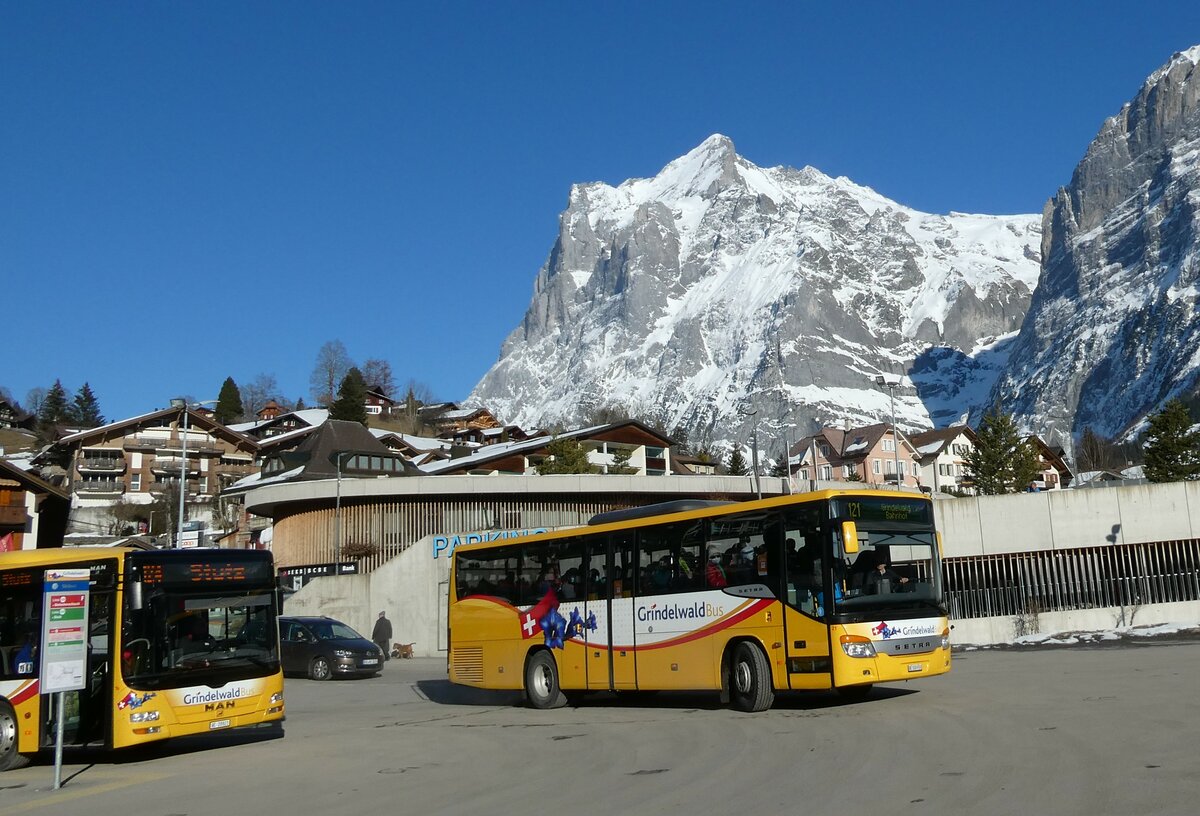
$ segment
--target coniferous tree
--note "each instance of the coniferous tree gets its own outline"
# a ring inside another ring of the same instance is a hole
[[[735,444],[731,444],[731,451],[726,469],[728,474],[738,476],[747,475],[748,471],[744,455],[740,447]]]
[[[1200,433],[1192,430],[1192,421],[1184,403],[1178,399],[1173,399],[1164,406],[1163,410],[1150,418],[1145,449],[1145,477],[1152,482],[1169,482],[1194,480],[1200,477]]]
[[[299,397],[296,402],[293,410],[298,411],[307,409],[307,407],[302,397]]]
[[[978,429],[976,446],[964,456],[967,473],[974,483],[975,489],[982,495],[999,495],[1024,491],[1037,478],[1040,471],[1040,457],[1032,442],[1022,440],[1012,415],[1002,412],[997,405],[985,414]]]
[[[70,418],[70,408],[66,392],[60,381],[56,379],[54,385],[48,390],[39,410],[36,428],[36,433],[39,444],[45,445],[54,442],[58,437],[59,425]]]
[[[232,377],[227,377],[219,392],[217,403],[215,407],[214,416],[217,422],[227,425],[240,419],[243,414],[243,406],[240,391],[236,383]]]
[[[105,421],[103,416],[100,412],[98,401],[91,389],[89,383],[85,382],[76,393],[73,403],[69,410],[70,421],[82,428],[94,428],[103,425]]]
[[[623,448],[617,448],[613,450],[613,462],[607,467],[607,473],[611,475],[631,475],[637,473],[637,469],[629,464],[632,453],[631,449]]]
[[[351,367],[341,382],[337,397],[329,407],[329,419],[335,419],[359,422],[365,426],[367,422],[366,400],[367,394],[367,386],[358,368]]]
[[[588,452],[578,440],[571,438],[556,438],[547,445],[547,456],[534,467],[539,475],[562,474],[592,474],[598,472],[598,468],[588,460]]]
[[[770,471],[770,476],[778,478],[786,478],[790,475],[790,471],[788,461],[786,457],[781,457],[774,462]]]

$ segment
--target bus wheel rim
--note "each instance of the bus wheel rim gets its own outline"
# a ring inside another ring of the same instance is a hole
[[[15,718],[9,714],[7,710],[0,710],[0,757],[5,756],[16,750],[16,738],[17,726]]]
[[[745,661],[738,661],[735,667],[735,686],[739,693],[745,694],[750,692],[752,687],[751,668]]]
[[[544,666],[540,666],[535,673],[534,680],[534,684],[535,690],[540,697],[548,697],[550,689],[550,673],[548,667]]]

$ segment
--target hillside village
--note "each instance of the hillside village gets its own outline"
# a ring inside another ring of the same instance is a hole
[[[554,432],[505,424],[488,409],[445,402],[415,405],[394,400],[379,387],[367,389],[363,404],[364,424],[330,419],[329,408],[286,410],[270,399],[251,420],[222,424],[211,406],[180,404],[86,429],[63,427],[54,442],[38,450],[33,433],[36,419],[8,400],[0,400],[0,428],[5,444],[0,550],[24,548],[32,517],[44,510],[63,516],[42,526],[43,531],[61,531],[67,543],[80,544],[135,539],[147,546],[195,546],[270,548],[272,520],[245,512],[243,498],[250,490],[269,484],[311,480],[506,474],[536,477],[565,455],[560,446],[570,444],[585,457],[572,471],[649,477],[729,474],[756,477],[784,477],[792,492],[832,481],[899,487],[942,497],[977,493],[966,458],[979,442],[976,432],[965,425],[908,434],[882,422],[860,427],[825,427],[790,444],[788,462],[758,460],[758,451],[735,448],[725,457],[687,450],[686,443],[633,418]],[[1075,474],[1060,451],[1033,435],[1026,440],[1037,452],[1039,469],[1028,490],[1056,490],[1141,477],[1138,471]],[[187,497],[178,501],[181,472]]]

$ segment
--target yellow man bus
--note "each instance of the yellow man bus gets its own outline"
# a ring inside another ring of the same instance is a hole
[[[41,695],[39,685],[44,576],[47,570],[86,569],[91,572],[85,689],[66,693],[63,722],[66,744],[119,748],[161,739],[279,721],[285,715],[276,618],[279,610],[273,561],[269,552],[208,549],[148,551],[125,548],[32,549],[0,554],[0,770],[18,767],[54,740],[56,707]]]
[[[548,709],[566,704],[568,695],[590,691],[715,689],[738,710],[758,711],[770,708],[778,691],[834,689],[849,697],[863,697],[873,685],[946,673],[951,665],[948,620],[943,598],[939,545],[928,497],[879,490],[833,490],[740,503],[684,501],[600,514],[586,526],[497,543],[462,545],[454,552],[449,593],[449,675],[452,682],[489,689],[523,689],[531,706]]]

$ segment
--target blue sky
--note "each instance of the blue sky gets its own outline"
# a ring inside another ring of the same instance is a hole
[[[731,136],[741,154],[758,165],[816,166],[924,211],[1037,212],[1070,174],[1099,128],[1172,53],[1200,42],[1200,3],[1166,2],[1139,14],[1126,3],[854,3],[436,3],[173,3],[3,3],[0,7],[0,269],[8,349],[0,357],[0,383],[18,399],[59,377],[71,393],[88,380],[110,420],[164,407],[175,394],[214,398],[223,380],[274,374],[286,398],[310,400],[308,378],[322,343],[341,339],[354,359],[387,358],[401,383],[414,378],[441,399],[462,399],[496,359],[504,337],[521,322],[572,183],[648,176],[716,131]]]

